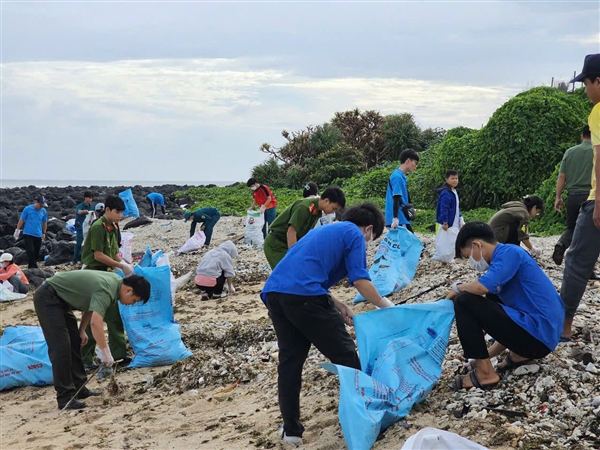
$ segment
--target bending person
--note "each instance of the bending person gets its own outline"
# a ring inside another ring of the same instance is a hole
[[[200,229],[204,232],[206,239],[204,246],[208,246],[210,243],[214,227],[220,218],[221,216],[220,212],[217,208],[211,207],[203,207],[192,213],[188,211],[184,213],[184,218],[186,222],[191,218],[192,222],[190,229],[190,238],[194,235],[197,223],[201,223],[202,224]]]
[[[228,286],[228,293],[234,296],[235,292],[232,282],[235,273],[233,261],[237,256],[238,252],[232,241],[226,241],[217,248],[206,253],[198,265],[196,272],[195,282],[199,289],[203,292],[201,300],[210,300],[215,296],[220,297],[226,281]]]
[[[152,209],[152,218],[155,218],[156,214],[156,210],[159,205],[163,215],[166,214],[165,209],[165,200],[163,195],[156,192],[152,192],[147,195],[147,199]]]

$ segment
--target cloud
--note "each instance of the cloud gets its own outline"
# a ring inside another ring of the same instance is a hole
[[[592,33],[594,34],[582,35],[569,35],[565,36],[560,40],[567,42],[573,42],[583,46],[596,45],[598,46],[598,50],[600,50],[600,33]]]

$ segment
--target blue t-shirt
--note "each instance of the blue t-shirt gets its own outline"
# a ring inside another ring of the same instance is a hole
[[[148,194],[147,197],[149,199],[154,203],[160,205],[160,206],[164,206],[165,204],[164,197],[163,195],[159,193],[154,192]]]
[[[391,174],[387,185],[386,196],[385,216],[386,226],[391,226],[393,219],[393,208],[394,202],[393,195],[401,195],[402,199],[398,212],[399,225],[411,224],[406,218],[402,210],[402,205],[409,203],[409,199],[407,185],[407,179],[405,174],[398,168]]]
[[[78,212],[83,210],[94,211],[94,208],[92,204],[88,205],[84,201],[77,206],[75,212],[76,216],[75,217],[75,227],[78,228],[82,228],[84,222],[87,217],[87,214],[78,214]]]
[[[42,224],[43,223],[48,221],[47,217],[47,213],[45,207],[38,210],[32,205],[28,205],[30,206],[25,207],[21,214],[20,219],[22,219],[25,223],[23,231],[23,234],[35,237],[40,237],[41,239],[43,233]]]
[[[350,222],[340,222],[324,227],[320,227],[312,230],[292,247],[281,261],[275,268],[266,283],[261,293],[262,300],[266,303],[267,293],[274,292],[304,296],[316,296],[325,295],[331,287],[347,276],[351,285],[359,279],[370,279],[366,266],[366,244],[364,235],[356,225]]]
[[[502,301],[502,307],[512,320],[553,351],[558,344],[563,328],[565,309],[563,302],[549,278],[527,252],[518,246],[512,245],[499,244],[494,251],[489,270],[477,280],[488,289],[490,293],[498,295]]]

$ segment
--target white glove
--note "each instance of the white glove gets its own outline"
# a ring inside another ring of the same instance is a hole
[[[399,225],[399,220],[398,218],[394,218],[391,225],[391,229],[397,229],[397,228]]]
[[[109,347],[108,346],[106,347],[101,349],[97,352],[97,356],[98,356],[102,364],[103,365],[107,367],[112,367],[113,366],[115,361],[114,360]]]
[[[461,216],[460,215],[459,222],[459,228],[462,228],[465,224],[464,218]]]
[[[18,240],[20,235],[21,231],[20,229],[16,229],[13,235],[14,239],[17,240]]]
[[[121,261],[118,265],[117,267],[121,269],[126,277],[133,275],[133,267],[127,263],[123,261]]]
[[[533,247],[530,252],[533,257],[535,258],[539,258],[542,254],[542,250],[535,247]]]
[[[265,206],[263,205],[261,206],[260,207],[260,214],[264,214],[265,210]]]

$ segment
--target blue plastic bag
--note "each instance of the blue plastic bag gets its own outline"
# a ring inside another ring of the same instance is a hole
[[[384,239],[380,244],[378,248],[371,267],[369,271],[369,275],[376,289],[381,296],[386,296],[394,293],[402,289],[412,281],[416,272],[423,245],[419,239],[405,227],[399,227],[395,230],[389,230]],[[362,302],[366,300],[359,292],[352,303]]]
[[[128,189],[118,194],[123,200],[125,204],[125,210],[122,217],[135,217],[135,218],[139,217],[139,210],[137,205],[134,199],[131,189]]]
[[[41,327],[31,326],[17,326],[6,328],[4,333],[0,339],[0,391],[19,386],[41,386],[53,384],[52,367],[49,358],[47,345]]]
[[[145,277],[151,283],[151,296],[146,304],[139,303],[130,306],[119,304],[119,308],[124,326],[135,354],[129,368],[168,365],[185,358],[192,354],[183,344],[178,323],[174,321],[173,310],[171,303],[170,266],[152,267],[140,267],[139,265],[134,267],[134,273]]]
[[[413,405],[423,400],[441,376],[441,368],[454,318],[453,303],[449,299],[431,303],[405,305],[373,311],[355,316],[354,321],[362,371],[334,364],[322,364],[326,369],[339,375],[340,387],[339,417],[345,439],[349,450],[369,450],[382,430],[409,414]]]
[[[142,258],[139,263],[140,268],[141,267],[153,267],[152,260],[153,260],[151,248],[148,244],[146,250]]]

